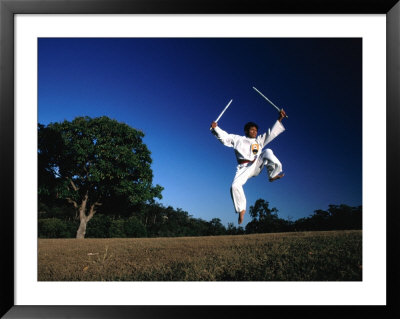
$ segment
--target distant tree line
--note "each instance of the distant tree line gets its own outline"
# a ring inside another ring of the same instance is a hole
[[[100,211],[93,217],[86,230],[86,238],[109,238],[116,237],[120,238],[131,237],[170,237],[193,236],[212,236],[228,234],[228,233],[235,234],[239,231],[232,226],[227,229],[221,222],[220,218],[215,218],[210,221],[192,217],[189,213],[179,208],[175,209],[170,206],[166,207],[158,203],[143,205],[136,211],[132,212],[130,216],[126,212],[122,215],[104,213]],[[40,238],[71,238],[76,237],[76,230],[79,225],[79,221],[76,217],[74,218],[70,207],[58,205],[50,207],[41,202],[39,211],[38,234]]]
[[[166,207],[158,203],[144,205],[129,215],[126,211],[123,215],[113,214],[108,214],[101,212],[95,215],[88,225],[86,234],[86,238],[95,238],[158,237],[203,236],[236,235],[260,233],[329,230],[362,229],[362,211],[361,206],[355,207],[344,205],[330,205],[327,210],[316,210],[311,216],[293,221],[286,219],[278,218],[278,209],[269,207],[269,202],[259,198],[249,210],[251,221],[244,227],[237,227],[231,222],[226,228],[218,217],[208,221],[194,217],[180,208],[176,209],[170,206]],[[38,233],[40,238],[76,238],[76,230],[79,225],[79,220],[73,216],[73,211],[70,207],[63,205],[59,202],[58,206],[54,204],[50,207],[42,203],[40,204],[39,213]]]
[[[246,226],[246,233],[259,233],[282,232],[305,231],[339,230],[351,230],[362,229],[362,206],[352,207],[344,204],[336,205],[329,205],[327,210],[316,209],[313,214],[308,217],[302,218],[292,222],[289,217],[287,220],[278,217],[278,210],[275,208],[270,208],[268,202],[262,199],[258,199],[253,206],[250,207],[250,215],[252,219]]]

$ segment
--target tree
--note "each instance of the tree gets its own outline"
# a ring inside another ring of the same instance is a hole
[[[147,233],[145,225],[136,217],[135,216],[131,216],[125,221],[124,226],[125,233],[127,237],[146,237]]]
[[[362,229],[362,206],[355,207],[351,207],[344,204],[338,205],[330,205],[327,211],[319,209],[314,211],[314,214],[306,218],[299,219],[293,223],[294,227],[297,231],[314,230],[333,230],[356,229]]]
[[[80,225],[77,231],[76,238],[84,238],[87,225],[102,204],[108,204],[108,208],[116,197],[119,203],[124,202],[131,206],[153,201],[156,197],[161,199],[162,186],[152,186],[153,175],[150,166],[152,161],[150,156],[150,152],[142,140],[144,133],[127,125],[104,116],[99,118],[78,117],[71,121],[65,121],[61,123],[51,123],[46,126],[39,124],[38,131],[39,196],[51,196],[67,200],[75,208],[76,216],[80,221]]]
[[[226,234],[226,229],[221,222],[222,221],[218,218],[214,218],[209,222],[210,234],[211,235],[221,235]]]
[[[245,234],[245,230],[241,226],[237,227],[233,224],[235,223],[228,223],[228,226],[226,232],[227,235],[241,235]]]
[[[260,233],[273,232],[280,231],[282,226],[282,220],[278,218],[277,214],[278,210],[274,207],[269,209],[269,202],[262,199],[257,199],[254,206],[250,206],[250,215],[253,220],[246,225],[246,233]]]
[[[338,205],[329,205],[328,211],[330,215],[332,229],[362,229],[362,215],[361,210],[362,212],[361,206],[355,207],[351,207],[344,204]]]

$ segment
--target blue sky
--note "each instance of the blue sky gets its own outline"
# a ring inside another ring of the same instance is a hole
[[[247,199],[247,209],[259,198],[269,201],[272,207],[276,207],[281,218],[294,220],[308,216],[318,209],[327,209],[329,204],[344,204],[355,206],[362,204],[362,39],[347,38],[111,38],[40,38],[38,50],[38,121],[42,124],[71,120],[77,116],[107,116],[145,132],[144,140],[152,154],[154,183],[164,187],[162,204],[185,210],[194,217],[206,220],[219,217],[224,225],[237,222],[229,190],[235,173],[236,163],[233,149],[223,146],[210,132],[209,127],[229,101],[234,100],[219,122],[219,126],[231,134],[243,134],[243,125],[249,121],[257,122],[260,134],[272,127],[278,116],[278,112],[251,88],[255,86],[277,105],[284,108],[290,118],[282,120],[286,130],[268,145],[283,164],[284,178],[273,183],[268,182],[266,171],[248,181],[244,188]],[[243,225],[251,220],[247,213]]]

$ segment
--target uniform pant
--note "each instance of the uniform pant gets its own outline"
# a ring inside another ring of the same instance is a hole
[[[236,174],[233,181],[231,188],[231,194],[234,206],[237,213],[246,210],[246,198],[244,193],[243,186],[249,178],[253,177],[258,176],[264,167],[266,166],[268,177],[272,178],[279,174],[282,170],[282,165],[278,159],[273,153],[271,149],[265,149],[256,159],[253,163],[239,164],[237,167]]]

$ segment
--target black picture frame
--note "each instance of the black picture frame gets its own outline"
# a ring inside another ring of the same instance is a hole
[[[37,0],[0,0],[0,137],[0,177],[1,185],[0,200],[1,222],[2,228],[0,232],[2,245],[1,262],[1,303],[0,314],[6,318],[177,318],[202,318],[212,316],[223,318],[240,317],[244,318],[259,315],[266,317],[275,317],[296,316],[296,318],[321,316],[325,317],[344,318],[363,316],[371,316],[375,318],[391,318],[400,317],[398,288],[399,280],[398,261],[399,251],[396,245],[399,241],[398,197],[399,193],[395,183],[400,179],[398,165],[399,161],[400,99],[399,62],[400,52],[400,4],[398,0],[287,0],[275,1],[271,0],[225,1],[220,0],[206,1],[194,0],[190,1],[176,0],[53,0],[49,1]],[[14,200],[14,175],[15,171],[14,138],[14,20],[15,14],[54,14],[180,14],[354,14],[385,14],[387,23],[387,110],[387,141],[387,175],[387,306],[381,306],[211,306],[30,306],[14,305]]]

